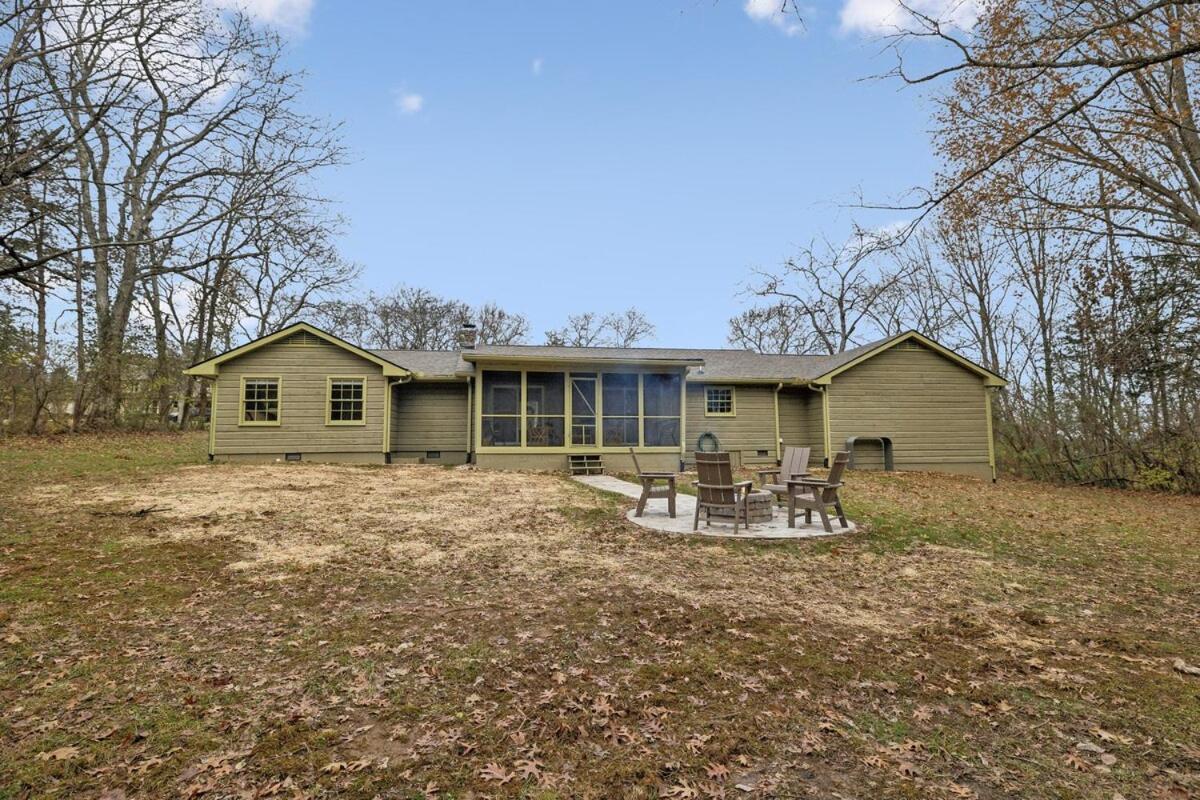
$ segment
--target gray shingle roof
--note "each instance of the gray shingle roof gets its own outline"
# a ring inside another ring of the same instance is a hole
[[[696,354],[704,351],[683,348],[617,347],[577,347],[542,345],[480,345],[472,352],[480,359],[490,356],[504,358],[550,358],[579,361],[613,361],[617,362],[663,360],[661,361],[702,360]]]
[[[549,358],[580,362],[619,363],[656,361],[695,362],[689,369],[690,379],[709,381],[739,381],[804,382],[812,380],[895,338],[893,336],[834,355],[785,355],[763,354],[741,349],[572,347],[529,345],[481,345],[472,351],[464,351],[468,359],[505,358]],[[416,373],[419,379],[460,377],[474,373],[474,365],[457,351],[399,350],[371,350],[377,355]]]
[[[473,373],[472,365],[462,360],[458,351],[402,350],[371,349],[372,353],[417,374],[418,378],[449,378]]]

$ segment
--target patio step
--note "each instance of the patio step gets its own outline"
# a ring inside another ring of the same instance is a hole
[[[568,454],[568,460],[569,470],[572,475],[597,475],[602,474],[603,470],[602,456],[598,454]]]

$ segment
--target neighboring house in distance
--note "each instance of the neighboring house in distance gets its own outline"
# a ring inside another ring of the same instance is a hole
[[[476,463],[482,467],[566,470],[569,456],[597,455],[609,469],[630,469],[628,447],[636,447],[645,469],[677,469],[681,462],[691,462],[698,445],[728,451],[744,465],[773,464],[784,445],[811,446],[815,464],[840,449],[851,449],[858,468],[883,468],[886,441],[897,469],[948,471],[995,478],[990,398],[1005,379],[916,332],[907,332],[832,356],[758,354],[747,350],[474,345],[474,330],[464,329],[460,349],[452,351],[364,350],[303,322],[189,367],[186,373],[214,381],[209,453],[214,460],[290,459],[368,462],[418,461],[443,464]]]

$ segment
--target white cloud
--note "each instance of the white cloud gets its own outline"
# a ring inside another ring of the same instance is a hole
[[[217,7],[240,10],[249,16],[284,32],[294,34],[303,34],[306,30],[315,0],[211,0]]]
[[[909,9],[938,21],[963,30],[971,29],[977,20],[979,9],[978,0],[906,0],[903,5],[897,0],[845,0],[840,13],[840,29],[846,33],[854,32],[872,35],[889,34],[911,28],[915,23]]]
[[[416,114],[423,110],[425,101],[424,97],[420,94],[407,91],[403,89],[399,89],[394,92],[395,105],[397,110],[402,114],[409,115]]]
[[[796,36],[805,33],[805,28],[797,6],[792,0],[746,0],[743,7],[745,12],[749,17],[757,22],[769,24],[779,29],[787,36]]]
[[[535,57],[531,63],[531,72],[536,77],[541,75],[544,64],[544,59],[541,57]]]

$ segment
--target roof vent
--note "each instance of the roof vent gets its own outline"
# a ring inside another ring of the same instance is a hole
[[[460,349],[469,350],[475,349],[477,341],[477,329],[475,324],[468,322],[462,324],[457,334],[457,342]]]
[[[318,337],[307,331],[301,331],[287,338],[287,344],[302,346],[318,346],[322,344],[322,340]]]

